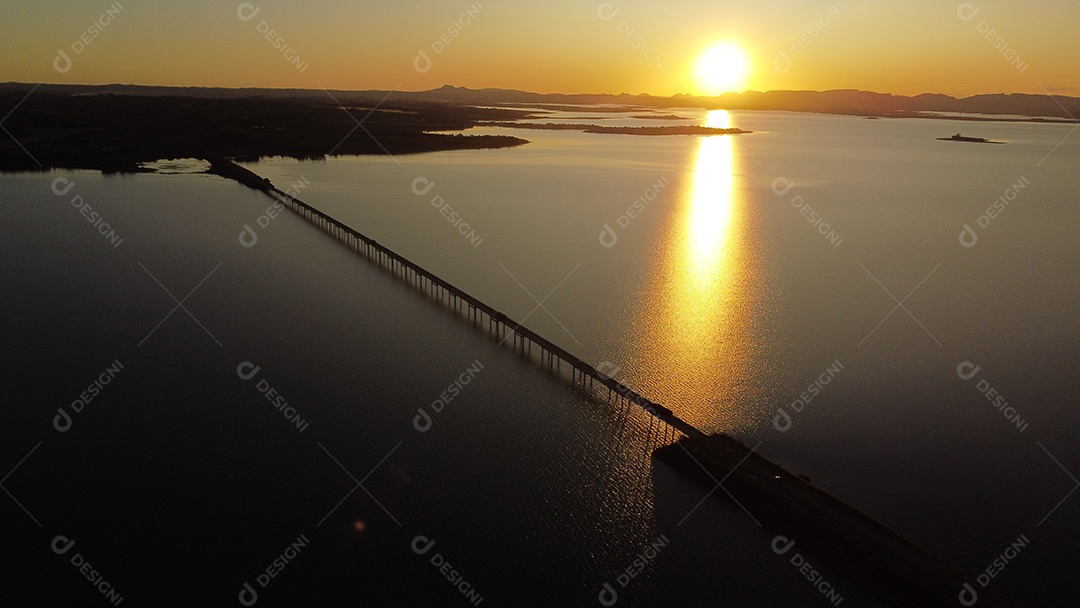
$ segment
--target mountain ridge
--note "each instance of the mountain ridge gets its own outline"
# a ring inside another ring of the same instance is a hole
[[[698,107],[709,109],[775,110],[882,116],[902,116],[911,114],[940,112],[1061,119],[1075,121],[1080,117],[1080,98],[1075,97],[1016,93],[981,94],[959,98],[939,93],[926,93],[910,96],[851,89],[837,89],[824,91],[794,90],[749,91],[711,96],[680,94],[665,97],[646,94],[590,94],[536,93],[514,89],[490,88],[473,89],[449,85],[425,91],[286,89],[199,87],[175,87],[123,84],[92,85],[37,84],[42,92],[72,95],[184,96],[214,98],[331,98],[343,104],[379,103],[385,100],[453,103],[467,105],[537,104],[632,105],[651,108]],[[0,91],[31,91],[36,85],[13,82],[0,83]]]

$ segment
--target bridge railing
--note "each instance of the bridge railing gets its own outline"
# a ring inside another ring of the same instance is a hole
[[[607,376],[589,364],[490,306],[367,236],[308,204],[266,183],[265,191],[287,207],[357,252],[466,317],[476,326],[485,328],[503,344],[512,337],[514,349],[595,398],[600,398],[605,387],[607,400],[623,400],[646,411],[657,420],[671,427],[673,439],[679,433],[693,437],[705,437],[703,433],[679,418],[669,409],[644,397],[633,389]]]

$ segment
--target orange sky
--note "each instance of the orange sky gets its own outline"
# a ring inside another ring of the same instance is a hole
[[[1061,0],[961,3],[920,0],[888,4],[864,1],[730,3],[692,0],[675,6],[643,0],[604,3],[561,0],[530,4],[520,0],[429,1],[378,4],[328,0],[298,4],[279,0],[209,3],[211,7],[165,2],[67,2],[43,0],[31,6],[0,5],[0,80],[65,83],[126,83],[172,85],[421,90],[445,85],[514,88],[542,92],[648,93],[662,95],[706,92],[694,72],[695,61],[709,45],[726,40],[745,50],[751,71],[737,89],[816,89],[851,88],[905,94],[940,92],[958,96],[994,92],[1050,92],[1080,96],[1080,73],[1073,60],[1080,56],[1080,37],[1073,31],[1080,22],[1080,3]]]

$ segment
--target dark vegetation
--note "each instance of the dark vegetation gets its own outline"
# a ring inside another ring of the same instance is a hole
[[[0,89],[0,109],[5,114],[15,109],[2,125],[9,133],[0,133],[0,170],[32,170],[56,168],[94,169],[106,172],[137,172],[141,162],[175,158],[255,160],[269,155],[318,160],[329,154],[403,154],[444,150],[512,147],[528,141],[506,136],[464,136],[438,132],[465,130],[480,121],[513,120],[526,114],[512,110],[486,109],[433,102],[388,102],[372,111],[378,102],[350,104],[347,111],[331,99],[246,97],[226,98],[57,93],[39,90],[26,97],[25,91]]]

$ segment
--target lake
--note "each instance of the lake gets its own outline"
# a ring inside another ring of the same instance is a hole
[[[232,603],[247,582],[265,605],[365,602],[376,605],[468,602],[470,596],[438,569],[436,554],[491,605],[592,605],[606,582],[618,590],[620,604],[830,605],[742,511],[648,458],[656,443],[642,414],[587,401],[288,213],[269,217],[269,198],[205,174],[106,177],[84,172],[4,175],[5,339],[20,349],[10,357],[12,405],[4,409],[4,458],[17,468],[4,483],[15,544],[27,550],[8,570],[24,576],[20,591],[62,601],[100,594],[50,543],[62,534],[133,604]],[[1069,432],[1079,421],[1068,392],[1077,379],[1078,211],[1074,201],[1080,148],[1067,125],[861,118],[773,112],[675,110],[688,123],[753,130],[741,136],[651,137],[487,128],[472,131],[522,135],[533,142],[517,149],[383,157],[339,157],[318,163],[269,158],[247,167],[487,302],[589,362],[609,364],[619,379],[706,432],[728,432],[947,559],[977,574],[1022,534],[1032,542],[992,583],[1036,606],[1070,599],[1079,508],[1069,496],[1080,453]],[[53,418],[117,360],[124,368],[60,432]],[[479,364],[427,433],[417,432],[411,418]],[[570,108],[551,120],[612,125],[671,124],[613,113],[581,117]],[[875,604],[812,558],[815,567],[853,606]],[[1008,142],[1001,146],[935,141],[958,131]],[[619,578],[653,543],[662,546],[624,587]],[[295,544],[287,564],[263,587],[257,577]],[[117,247],[83,209],[87,203],[122,240]],[[265,397],[270,387],[293,408],[292,420]],[[258,236],[252,248],[237,239],[246,223]],[[48,590],[32,582],[48,571]]]

